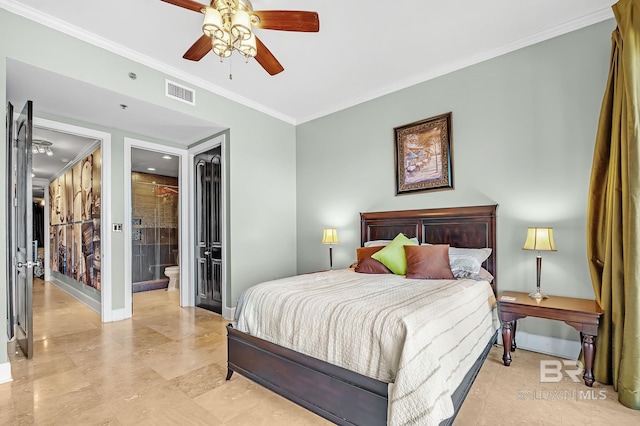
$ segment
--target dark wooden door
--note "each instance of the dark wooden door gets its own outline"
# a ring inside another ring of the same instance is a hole
[[[196,245],[195,249],[196,257],[196,306],[204,308],[218,313],[222,312],[223,259],[222,254],[222,179],[221,146],[195,156],[195,199],[196,212],[195,223]]]
[[[7,106],[6,125],[6,162],[5,167],[7,183],[6,218],[5,228],[7,243],[7,252],[11,260],[15,257],[15,239],[13,226],[15,190],[14,161],[15,155],[14,132],[13,105],[9,102]],[[6,270],[7,308],[7,339],[12,340],[15,335],[15,298],[16,270],[12,261],[10,261]]]
[[[11,201],[14,208],[11,219],[15,240],[13,245],[12,268],[17,271],[14,288],[15,312],[15,330],[17,344],[27,358],[33,358],[33,327],[32,302],[33,268],[35,264],[35,253],[32,236],[32,128],[32,101],[27,101],[16,123],[16,139],[15,166],[11,168],[16,172],[11,186],[15,189],[15,198]]]

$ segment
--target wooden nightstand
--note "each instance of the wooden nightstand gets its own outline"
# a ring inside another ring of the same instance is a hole
[[[528,316],[563,321],[577,330],[581,335],[585,366],[583,378],[586,386],[592,386],[594,379],[592,370],[595,353],[595,336],[597,336],[599,320],[603,312],[596,301],[592,300],[553,296],[543,300],[536,300],[528,297],[528,293],[504,291],[500,293],[498,299],[499,312],[502,325],[502,334],[504,351],[503,360],[505,366],[509,366],[511,362],[511,351],[516,349],[515,339],[516,325],[517,320]],[[515,300],[504,300],[503,296],[507,298],[515,298]]]

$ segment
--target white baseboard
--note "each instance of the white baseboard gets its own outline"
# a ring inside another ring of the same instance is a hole
[[[120,321],[128,318],[125,307],[121,309],[118,309],[112,310],[111,317],[111,321],[115,322],[116,321]]]
[[[223,306],[222,311],[222,315],[224,319],[229,320],[233,320],[235,317],[235,313],[236,307],[228,308],[230,307]]]
[[[10,382],[12,381],[11,367],[10,362],[6,362],[1,364],[0,365],[0,384]]]
[[[101,315],[101,302],[94,299],[83,293],[77,289],[53,277],[50,282],[73,297],[81,303],[88,307],[99,315]]]
[[[516,330],[516,340],[517,348],[530,351],[541,353],[558,357],[565,359],[577,359],[581,349],[581,343],[577,341],[563,339],[539,335]],[[502,337],[499,332],[498,339],[498,343],[502,345]]]

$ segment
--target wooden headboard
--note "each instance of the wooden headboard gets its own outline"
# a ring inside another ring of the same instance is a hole
[[[494,277],[492,284],[493,290],[497,295],[497,257],[496,234],[496,215],[497,205],[415,210],[360,213],[361,219],[361,247],[367,241],[384,239],[391,240],[400,232],[409,238],[416,237],[420,243],[443,244],[463,248],[480,248],[487,247],[492,248],[492,254],[483,265]]]

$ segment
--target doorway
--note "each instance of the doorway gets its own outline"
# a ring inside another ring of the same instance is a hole
[[[132,250],[131,267],[132,293],[157,290],[175,291],[179,289],[179,196],[180,192],[179,179],[179,156],[162,153],[133,147],[131,151],[131,244]]]
[[[141,149],[148,153],[153,152],[179,157],[178,197],[179,211],[179,243],[177,265],[179,269],[179,291],[180,307],[195,306],[197,302],[203,308],[222,313],[225,318],[233,318],[233,311],[226,306],[225,299],[227,292],[226,283],[226,274],[228,258],[226,254],[226,216],[225,159],[225,135],[222,134],[203,141],[195,146],[182,149],[145,141],[124,137],[125,200],[131,200],[131,158],[132,148]],[[127,318],[132,316],[133,289],[132,284],[133,255],[132,251],[133,227],[132,209],[126,207],[123,227],[124,237],[125,262],[124,266],[125,302],[123,317]],[[202,184],[200,194],[209,194],[209,200],[214,201],[215,211],[212,206],[207,212],[196,206],[197,177],[196,157],[210,164],[211,170],[200,169]],[[200,240],[196,227],[196,212],[201,213],[200,233],[211,235],[215,228],[214,238]],[[216,226],[212,228],[209,222],[214,210],[216,215]]]
[[[45,281],[50,281],[99,314],[103,322],[113,321],[111,273],[111,233],[102,225],[110,222],[111,186],[110,172],[111,162],[111,134],[47,119],[34,118],[34,139],[47,144],[54,154],[34,154],[33,181],[33,194],[44,198],[44,230],[43,241],[39,243],[44,268],[42,272]]]
[[[9,282],[22,283],[21,274],[26,276],[28,270],[32,279],[35,274],[64,287],[64,282],[52,279],[51,268],[51,258],[56,257],[51,250],[51,225],[49,184],[54,176],[82,157],[85,150],[92,148],[88,145],[97,143],[102,145],[104,155],[102,164],[110,168],[110,135],[102,132],[35,117],[33,118],[29,138],[29,146],[23,146],[17,151],[29,153],[29,164],[11,184],[13,178],[7,177],[10,186],[12,195],[19,188],[29,190],[28,195],[23,195],[19,198],[26,200],[29,208],[21,212],[10,210],[9,222],[22,217],[29,225],[29,232],[36,228],[31,220],[34,216],[33,212],[32,195],[36,195],[44,201],[43,216],[37,220],[42,227],[40,233],[33,233],[25,239],[29,241],[30,253],[26,257],[27,261],[18,260],[28,267],[10,268],[10,271],[18,273],[16,277],[7,277]],[[110,260],[106,259],[102,264],[107,266],[107,270],[104,274],[102,291],[92,290],[88,293],[98,295],[92,298],[81,290],[86,287],[84,279],[80,279],[75,287],[66,286],[65,291],[101,315],[104,322],[111,321],[111,309]],[[28,334],[33,334],[32,321],[21,321],[24,312],[29,312],[32,317],[32,286],[17,285],[15,293],[12,285],[8,284],[8,299],[9,316],[8,327],[13,327],[13,320],[18,321],[19,328],[31,327]],[[28,226],[19,224],[14,232],[8,223],[7,234],[8,238],[7,245],[10,252],[17,243],[16,237],[20,237]],[[106,191],[101,205],[110,205],[110,191]],[[110,235],[103,238],[97,237],[99,252],[101,243],[110,242]],[[74,228],[82,228],[82,217],[74,223]],[[26,334],[18,329],[17,339],[22,340]],[[101,236],[99,228],[94,228],[94,235]],[[93,204],[99,213],[101,203]],[[11,131],[7,131],[8,141],[12,138]],[[11,112],[7,111],[9,115],[7,122],[11,122]],[[29,356],[31,349],[24,351]],[[100,177],[100,167],[96,172]],[[10,255],[10,260],[17,256]],[[74,145],[71,149],[68,145]]]
[[[180,267],[186,263],[187,254],[183,248],[188,247],[188,210],[187,159],[187,150],[136,139],[124,137],[124,201],[126,206],[123,227],[125,265],[124,270],[125,296],[124,318],[133,317],[133,294],[155,290],[174,292],[178,297],[163,298],[165,300],[179,300],[179,306],[193,306],[193,302],[189,303],[188,268]]]

